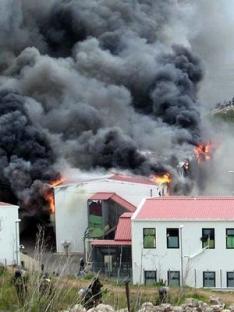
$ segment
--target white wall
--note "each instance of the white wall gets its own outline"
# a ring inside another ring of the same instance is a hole
[[[17,262],[16,256],[18,255],[18,263],[20,263],[19,252],[19,232],[18,223],[14,222],[18,220],[18,206],[12,206],[14,205],[6,206],[0,205],[0,263],[6,264],[9,265],[13,264]],[[17,251],[16,253],[16,249],[17,247]]]
[[[66,240],[71,242],[70,252],[74,252],[83,253],[84,249],[83,237],[85,231],[88,226],[88,220],[87,201],[91,196],[97,192],[114,192],[136,206],[137,206],[144,197],[150,197],[152,189],[152,196],[158,196],[158,187],[153,185],[147,185],[143,184],[122,182],[105,179],[105,180],[94,181],[78,184],[76,184],[55,188],[55,219],[57,252],[64,252],[62,242]]]
[[[144,270],[157,270],[157,280],[162,279],[167,282],[167,273],[169,270],[174,271],[181,271],[181,249],[167,249],[166,228],[178,228],[183,224],[182,234],[184,283],[185,284],[192,287],[203,287],[203,271],[216,271],[216,287],[227,287],[226,272],[234,271],[234,249],[226,249],[226,228],[234,228],[234,222],[220,222],[216,221],[208,222],[182,221],[184,222],[154,221],[142,221],[132,220],[132,250],[133,272],[133,280],[134,284],[139,283],[144,283]],[[202,235],[202,228],[215,228],[215,249],[206,249],[202,251],[202,243],[200,239]],[[143,249],[143,228],[156,228],[156,249]],[[191,257],[196,254],[198,256]],[[196,279],[195,276],[195,269],[196,271]]]

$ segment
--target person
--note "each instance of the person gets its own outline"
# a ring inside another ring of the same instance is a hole
[[[95,277],[93,281],[90,285],[89,287],[90,287],[92,294],[95,304],[95,305],[99,303],[101,303],[102,296],[102,292],[101,289],[103,286],[103,285],[100,281],[98,277]]]
[[[102,294],[101,289],[103,286],[100,281],[98,277],[95,277],[94,279],[87,288],[84,288],[80,289],[79,294],[80,297],[82,301],[82,303],[87,310],[101,303]]]
[[[39,290],[41,298],[43,296],[50,296],[52,292],[52,286],[51,279],[49,277],[48,273],[45,273],[42,278],[40,282]]]
[[[85,264],[84,259],[82,258],[80,258],[80,265],[79,274],[82,275],[83,275]]]
[[[13,282],[16,289],[17,296],[21,304],[22,303],[23,303],[25,299],[25,297],[27,293],[27,283],[26,274],[23,274],[21,270],[17,269],[16,268],[14,275]]]

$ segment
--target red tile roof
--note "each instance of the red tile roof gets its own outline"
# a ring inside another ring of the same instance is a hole
[[[136,207],[115,193],[111,193],[105,192],[107,193],[101,192],[97,192],[99,193],[96,193],[88,199],[93,200],[111,200],[118,204],[119,205],[123,207],[130,212],[134,212],[136,209]]]
[[[107,240],[93,240],[92,242],[91,240],[91,245],[94,246],[131,246],[131,241],[123,241]]]
[[[115,193],[107,192],[99,192],[97,193],[96,193],[89,198],[91,200],[107,200],[111,198],[114,194]]]
[[[156,185],[156,183],[154,182],[149,178],[142,176],[135,176],[127,175],[115,174],[109,178],[109,180],[122,181],[122,182],[135,183],[150,185]]]
[[[120,216],[116,231],[114,240],[95,240],[91,241],[91,245],[96,246],[131,246],[131,219],[132,213],[125,213]]]
[[[139,210],[134,217],[134,219],[139,220],[234,220],[234,197],[174,197],[161,197],[149,198],[145,200],[142,206]]]
[[[131,219],[132,213],[125,213],[120,216],[116,231],[115,236],[115,241],[131,241]]]

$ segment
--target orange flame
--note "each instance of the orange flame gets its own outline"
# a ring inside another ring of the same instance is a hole
[[[152,177],[152,181],[157,184],[170,184],[172,182],[172,178],[170,174],[168,173],[166,173],[162,175],[155,175]]]
[[[61,177],[51,182],[50,183],[51,186],[54,187],[59,185],[63,183],[65,180],[65,179]]]
[[[208,144],[203,143],[198,145],[194,148],[194,150],[195,156],[199,164],[202,161],[206,161],[211,159],[212,151],[213,148],[211,143],[206,143]]]
[[[47,201],[49,208],[50,214],[54,214],[55,212],[55,205],[54,194],[52,189],[50,189],[45,195],[45,200]]]
[[[54,187],[63,183],[64,181],[64,179],[62,177],[50,182],[49,186],[52,186],[45,192],[44,197],[45,199],[48,204],[50,213],[53,214],[55,213],[55,202],[53,188]]]

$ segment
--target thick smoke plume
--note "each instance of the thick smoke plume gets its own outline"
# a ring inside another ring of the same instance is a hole
[[[47,140],[46,136],[33,125],[29,118],[25,106],[24,98],[18,94],[8,91],[0,91],[0,168],[1,184],[9,187],[13,193],[27,210],[32,213],[39,208],[43,209],[45,203],[38,206],[38,200],[43,201],[43,195],[40,191],[43,182],[47,182],[53,179],[58,178],[59,174],[53,169],[53,165],[55,158]]]
[[[38,202],[34,196],[42,184],[56,178],[61,170],[58,165],[62,160],[74,167],[85,170],[117,168],[126,169],[138,174],[146,174],[171,171],[178,160],[191,157],[194,144],[200,140],[201,132],[201,124],[197,94],[203,72],[200,60],[189,50],[184,26],[187,6],[174,0],[128,0],[50,1],[2,0],[0,6],[1,11],[0,28],[0,89],[1,153],[1,165],[0,180],[9,186],[16,197],[25,203]]]

